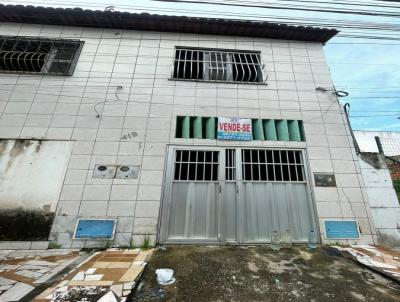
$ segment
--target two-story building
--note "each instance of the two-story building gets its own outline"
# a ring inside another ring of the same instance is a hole
[[[0,164],[1,178],[0,203],[1,211],[15,207],[55,214],[49,238],[66,247],[88,247],[101,245],[106,240],[113,240],[115,245],[140,245],[146,235],[154,243],[262,244],[270,242],[273,231],[290,232],[293,242],[307,242],[310,231],[314,231],[321,242],[372,243],[377,239],[347,120],[336,95],[322,46],[338,32],[333,29],[294,26],[257,21],[216,19],[73,9],[14,6],[0,6]]]

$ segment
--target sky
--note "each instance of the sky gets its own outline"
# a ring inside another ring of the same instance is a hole
[[[354,29],[347,27],[355,22],[374,22],[390,24],[399,28],[397,32],[385,32],[385,34],[398,38],[399,40],[381,40],[348,38],[337,36],[330,40],[324,48],[327,60],[336,89],[348,92],[350,96],[339,99],[343,103],[351,103],[350,116],[353,129],[358,130],[393,131],[400,131],[400,36],[396,33],[400,32],[400,18],[367,16],[346,14],[337,14],[325,12],[311,12],[263,8],[214,5],[218,3],[226,3],[230,1],[236,3],[256,5],[271,4],[289,7],[301,7],[301,5],[308,5],[338,8],[348,8],[353,6],[337,6],[328,2],[346,2],[347,0],[327,0],[320,4],[311,3],[306,0],[246,0],[206,0],[214,4],[186,3],[169,3],[150,0],[85,0],[81,1],[73,0],[69,1],[65,0],[5,0],[4,4],[34,5],[64,7],[78,7],[103,10],[106,6],[114,6],[114,9],[119,11],[146,12],[157,14],[201,16],[272,21],[276,21],[278,17],[291,18],[306,18],[321,19],[313,22],[318,26],[325,27],[322,23],[328,19],[332,19],[348,23],[346,28],[341,29],[341,33],[354,33]],[[374,12],[378,10],[400,14],[400,3],[379,1],[380,0],[348,0],[353,3],[361,3],[365,5],[376,4],[382,6],[378,8],[358,5],[352,8]],[[383,8],[384,5],[396,6],[389,8]],[[372,34],[383,34],[381,30]]]

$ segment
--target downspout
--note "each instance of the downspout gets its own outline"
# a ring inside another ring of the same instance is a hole
[[[349,117],[349,113],[350,105],[349,103],[345,103],[343,107],[345,112],[347,121],[352,138],[356,153],[358,154],[360,153],[360,149],[354,134],[354,132],[351,125]]]

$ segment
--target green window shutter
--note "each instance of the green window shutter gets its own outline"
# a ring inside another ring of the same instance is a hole
[[[253,139],[256,140],[265,140],[264,134],[263,131],[262,120],[260,119],[254,119],[256,120],[252,120],[252,124],[253,130],[252,128],[253,134]]]
[[[202,139],[202,117],[198,117],[198,116],[194,118],[193,127],[193,137],[196,139]]]
[[[299,124],[297,120],[290,120],[289,122],[288,120],[289,134],[290,141],[301,141],[301,137]]]
[[[208,117],[206,121],[206,139],[215,139],[216,137],[216,118],[212,117]]]
[[[184,116],[182,120],[182,138],[190,139],[190,117],[188,116]]]
[[[277,120],[276,122],[277,136],[279,141],[289,141],[289,136],[288,125],[287,120]]]
[[[264,131],[266,139],[267,140],[272,141],[276,141],[277,139],[277,135],[275,121],[270,119],[268,120],[263,120]]]

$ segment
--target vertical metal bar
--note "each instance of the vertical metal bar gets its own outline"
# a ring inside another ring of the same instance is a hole
[[[187,50],[184,50],[184,63],[183,74],[183,78],[186,78],[186,65],[187,59],[186,61],[187,55]]]
[[[196,56],[197,66],[197,70],[196,79],[199,79],[200,65],[200,51],[196,51]],[[203,56],[203,61],[204,59],[204,54]]]
[[[177,78],[180,78],[180,74],[181,62],[181,57],[182,49],[179,49],[179,52],[177,60],[176,58],[177,62]]]
[[[266,181],[270,181],[269,180],[268,164],[267,151],[268,150],[264,149],[265,162],[266,176]]]
[[[246,63],[246,67],[249,72],[249,76],[246,82],[249,82],[250,78],[250,74],[251,74],[249,66],[248,57],[247,59],[247,54],[244,54],[245,61]]]
[[[294,163],[293,162],[295,170],[296,180],[297,181],[299,180],[298,176],[297,167],[296,160],[296,156],[295,152],[297,151],[291,151],[293,155]]]
[[[276,150],[272,150],[272,164],[273,170],[272,168],[273,172],[273,181],[276,181],[275,165],[275,153],[274,151]]]
[[[198,159],[198,152],[200,151],[195,150],[197,151],[193,151],[196,152],[195,163],[196,161],[195,166],[195,175],[194,180],[196,181],[198,180],[197,177]]]
[[[226,53],[224,52],[225,53],[221,53],[222,65],[222,80],[226,81],[227,80],[226,78],[226,74],[225,76],[226,72],[225,73],[226,65]]]
[[[258,156],[258,173],[259,181],[261,181],[261,166],[260,155],[260,151],[262,150],[257,150]]]
[[[283,167],[282,158],[282,150],[279,150],[280,165],[281,175],[281,181],[284,181],[283,174],[283,169],[282,165]]]
[[[237,66],[238,64],[235,57],[235,53],[232,53],[232,62],[233,62],[232,64],[234,67],[236,71],[236,72],[235,78],[234,79],[232,74],[232,77],[233,81],[237,81],[238,77],[238,66]],[[233,73],[233,70],[232,71]]]
[[[253,170],[253,162],[252,155],[252,151],[253,150],[249,149],[250,157],[250,165],[251,177],[251,181],[254,181]]]
[[[242,58],[242,54],[239,54],[239,57],[242,70],[242,75],[241,82],[245,81],[244,80],[244,74],[245,74]]]
[[[189,62],[190,66],[190,79],[194,78],[193,77],[193,70],[192,72],[193,66],[193,50],[190,50],[190,64]]]
[[[254,64],[253,55],[251,54],[249,54],[249,56],[251,60],[252,64],[251,63],[252,68],[251,69],[249,65],[250,74],[249,72],[249,78],[248,82],[256,82],[254,81],[255,80],[251,81],[252,78],[251,77],[252,71],[251,71],[254,66],[255,66]]]
[[[288,150],[284,152],[286,153],[287,166],[288,170],[289,181],[292,181],[291,177],[290,166],[288,153],[291,151]]]
[[[179,161],[179,171],[178,180],[181,180],[181,176],[182,164],[182,152],[184,151],[180,150],[176,150],[174,151],[177,152],[179,151],[180,156]]]

